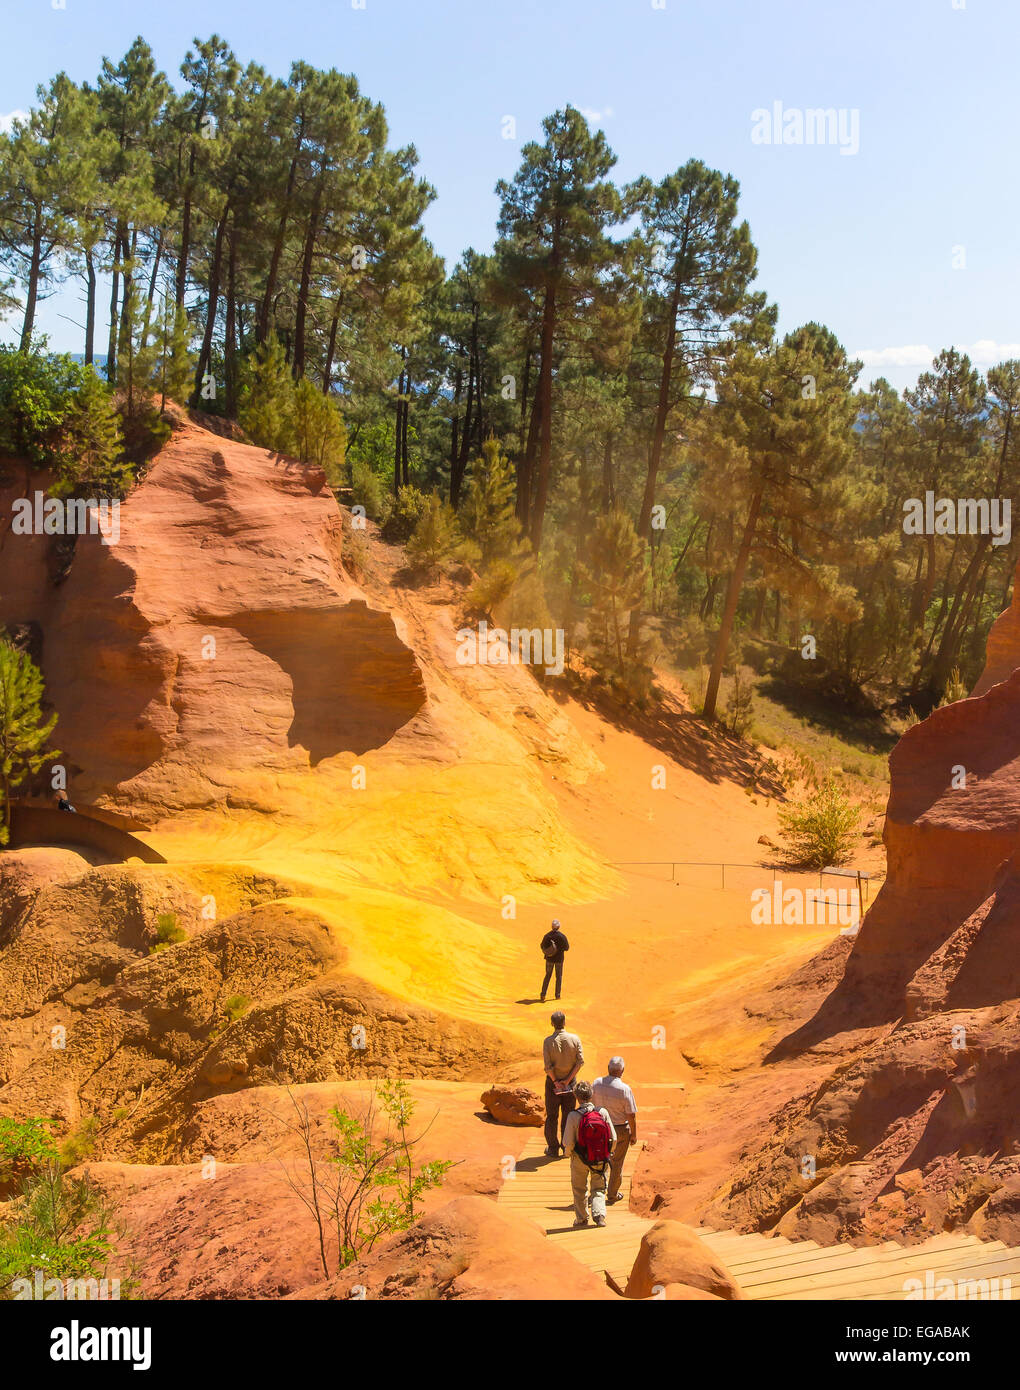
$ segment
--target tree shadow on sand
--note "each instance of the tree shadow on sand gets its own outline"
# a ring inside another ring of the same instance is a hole
[[[632,733],[680,765],[713,782],[731,781],[746,787],[754,787],[767,796],[782,797],[786,793],[783,785],[764,770],[760,756],[740,740],[727,734],[721,727],[707,723],[685,708],[679,699],[670,692],[659,689],[644,709],[618,699],[605,689],[585,684],[572,672],[561,680],[547,685],[547,693],[561,705],[570,696],[621,731]]]

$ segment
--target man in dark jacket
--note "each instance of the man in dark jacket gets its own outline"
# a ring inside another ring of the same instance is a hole
[[[541,942],[541,948],[546,964],[545,974],[541,991],[541,1001],[545,1003],[546,993],[555,967],[556,987],[555,999],[560,999],[561,993],[564,954],[569,948],[569,942],[561,930],[559,920],[553,920],[550,931],[546,933]]]

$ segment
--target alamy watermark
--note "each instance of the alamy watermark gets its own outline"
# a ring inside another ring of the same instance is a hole
[[[783,888],[782,879],[776,879],[770,888],[759,888],[751,891],[751,921],[753,925],[840,925],[841,934],[854,934],[859,927],[861,918],[860,894],[857,888],[807,889],[792,887]]]
[[[915,1277],[904,1280],[903,1287],[905,1301],[930,1300],[1011,1300],[1011,1281],[1009,1277],[976,1278],[962,1278],[936,1277],[935,1271],[928,1269],[923,1279]]]
[[[564,669],[564,629],[531,629],[513,628],[508,631],[499,627],[490,629],[486,621],[482,619],[477,629],[463,628],[456,632],[457,644],[456,658],[459,665],[527,665],[544,666],[546,674],[561,675]]]
[[[993,546],[1008,544],[1011,538],[1011,498],[936,498],[934,491],[925,491],[924,498],[909,498],[903,502],[903,532],[908,535],[991,535]]]
[[[778,145],[823,145],[838,146],[841,155],[857,155],[860,147],[860,111],[856,108],[810,108],[784,107],[782,101],[776,99],[770,108],[758,108],[751,112],[751,141],[755,144]]]
[[[12,1301],[48,1301],[57,1300],[80,1301],[116,1301],[120,1299],[121,1282],[119,1278],[59,1278],[46,1275],[37,1268],[32,1279],[16,1277],[11,1284]]]
[[[31,498],[16,498],[12,503],[11,532],[17,535],[99,535],[104,545],[115,545],[120,539],[120,499],[52,498],[37,490]]]

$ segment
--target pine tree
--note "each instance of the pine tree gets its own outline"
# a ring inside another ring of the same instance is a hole
[[[646,577],[645,547],[626,512],[618,506],[597,518],[589,543],[584,576],[592,597],[589,619],[589,645],[595,668],[612,683],[636,694],[645,693],[650,683],[650,672],[640,652],[631,658],[627,652],[628,625],[631,611],[644,588]]]
[[[124,443],[120,422],[108,386],[100,380],[91,367],[84,367],[81,384],[72,397],[68,410],[53,442],[53,463],[57,473],[57,481],[51,491],[54,496],[81,496],[120,497],[128,490],[133,472],[123,458]]]
[[[496,191],[502,203],[498,227],[500,273],[509,291],[523,292],[541,301],[541,325],[538,352],[538,377],[520,478],[519,516],[526,523],[534,551],[539,551],[551,485],[554,361],[563,319],[598,297],[601,278],[620,254],[607,232],[623,218],[622,204],[616,188],[606,179],[616,160],[601,131],[593,135],[580,111],[569,105],[543,121],[544,144],[529,143],[522,151],[522,164],[512,182],[499,181]]]
[[[19,787],[29,775],[37,772],[46,760],[60,755],[56,750],[45,751],[45,747],[57,722],[56,713],[45,720],[41,708],[44,687],[41,673],[28,656],[6,640],[0,640],[0,781],[3,797],[3,822],[0,828],[0,843],[8,843],[11,818],[11,793]]]
[[[330,484],[339,487],[344,479],[344,465],[346,446],[346,432],[339,405],[333,397],[323,395],[307,377],[302,377],[292,388],[290,410],[290,429],[295,457],[305,463],[315,465],[323,469]]]
[[[490,437],[483,445],[481,458],[474,462],[460,515],[460,523],[464,536],[476,548],[474,556],[484,570],[498,561],[508,561],[516,568],[530,550],[528,542],[522,538],[514,501],[515,487],[513,467],[495,438]]]
[[[256,444],[283,454],[292,454],[294,449],[293,426],[293,378],[279,340],[273,335],[251,360],[239,414],[240,423]]]
[[[458,535],[456,514],[451,506],[444,502],[437,491],[433,491],[426,500],[424,509],[406,546],[407,553],[412,560],[431,568],[450,557],[454,549]]]
[[[761,353],[750,344],[740,345],[718,380],[716,402],[707,404],[690,429],[703,466],[703,502],[732,527],[735,549],[728,547],[726,563],[730,576],[704,704],[704,717],[714,719],[722,671],[752,553],[764,547],[783,555],[798,582],[811,583],[811,558],[825,555],[829,517],[823,504],[824,490],[851,455],[854,403],[850,391],[860,364],[850,362],[831,332],[810,323]]]

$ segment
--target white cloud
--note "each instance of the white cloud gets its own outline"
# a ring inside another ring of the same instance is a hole
[[[578,109],[588,122],[593,125],[597,125],[606,120],[611,119],[614,113],[612,107],[608,106],[601,110],[583,106],[579,106]]]
[[[908,345],[888,348],[855,350],[850,357],[861,360],[866,367],[929,368],[939,350],[926,345]],[[1011,358],[1020,358],[1020,343],[1001,343],[988,339],[981,339],[970,345],[962,344],[953,344],[961,353],[965,353],[976,366],[990,366]]]
[[[18,109],[6,114],[0,114],[0,133],[9,133],[15,120],[23,120],[27,118],[29,112]]]

